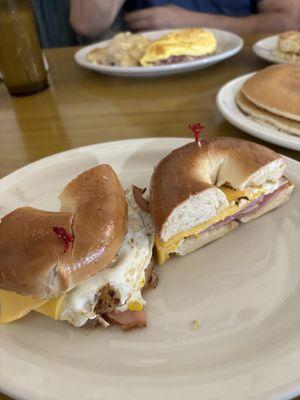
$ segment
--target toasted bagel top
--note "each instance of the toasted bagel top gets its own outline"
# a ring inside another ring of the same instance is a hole
[[[82,173],[65,187],[60,197],[62,205],[62,212],[50,212],[28,207],[18,208],[4,217],[0,224],[0,288],[39,298],[50,298],[57,297],[74,287],[83,280],[105,268],[115,258],[122,243],[127,230],[127,206],[124,193],[118,178],[109,165],[100,165]]]
[[[214,137],[206,140],[205,144],[199,146],[195,141],[173,151],[162,160],[155,169],[151,179],[150,196],[150,209],[157,234],[164,240],[168,240],[170,236],[169,231],[173,231],[169,225],[179,223],[178,219],[188,212],[188,207],[195,207],[191,215],[199,213],[207,214],[208,217],[220,207],[226,206],[226,197],[219,187],[225,184],[236,189],[243,189],[249,186],[258,186],[271,179],[277,179],[282,175],[285,165],[283,158],[273,151],[261,145],[244,140],[227,137]],[[174,220],[174,211],[180,207],[183,208]]]

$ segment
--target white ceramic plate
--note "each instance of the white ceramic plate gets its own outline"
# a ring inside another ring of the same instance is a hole
[[[253,50],[256,55],[263,59],[268,61],[272,63],[293,63],[293,61],[290,61],[280,57],[275,53],[276,47],[277,47],[278,35],[273,35],[275,36],[268,37],[258,41],[253,45]]]
[[[128,77],[151,77],[165,75],[169,75],[177,73],[181,73],[204,68],[217,63],[238,53],[243,48],[243,40],[238,36],[230,32],[213,29],[207,29],[215,35],[218,43],[216,53],[213,55],[202,58],[198,60],[162,66],[144,67],[124,67],[100,65],[96,65],[86,60],[86,55],[93,49],[106,46],[110,41],[104,41],[91,45],[85,47],[76,52],[75,57],[76,62],[83,67],[90,69],[103,74],[110,75]],[[152,40],[154,40],[174,30],[162,30],[143,33],[144,36]]]
[[[288,148],[300,151],[300,137],[281,131],[275,127],[266,123],[257,121],[251,117],[243,113],[237,106],[235,102],[235,95],[243,84],[253,73],[244,75],[229,82],[221,88],[217,96],[217,106],[224,118],[238,128],[254,136],[266,141]]]
[[[271,213],[243,226],[223,238],[184,258],[175,258],[159,269],[160,285],[146,295],[149,324],[147,328],[124,333],[116,328],[89,331],[75,328],[34,313],[18,322],[0,327],[0,390],[16,399],[37,400],[107,400],[199,399],[234,400],[285,399],[300,390],[300,332],[299,315],[300,294],[299,243],[300,217],[300,164],[287,158],[287,175],[297,186],[289,203]],[[133,183],[147,187],[154,165],[171,150],[186,143],[187,139],[164,138],[160,139],[144,139],[101,144],[72,150],[38,161],[0,180],[1,216],[18,206],[29,205],[55,210],[59,207],[57,196],[67,182],[83,170],[104,162],[110,163],[120,175],[124,187]],[[191,329],[194,318],[203,321],[199,330]]]

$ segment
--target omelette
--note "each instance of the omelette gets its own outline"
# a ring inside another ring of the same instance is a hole
[[[216,51],[217,43],[215,36],[209,31],[199,28],[192,28],[188,29],[184,29],[175,31],[161,37],[157,40],[151,43],[147,48],[139,63],[143,66],[153,66],[171,64],[181,62],[190,61],[213,54]]]

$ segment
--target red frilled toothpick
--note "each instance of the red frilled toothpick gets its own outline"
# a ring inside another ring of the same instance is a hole
[[[204,131],[205,127],[201,123],[197,122],[199,123],[190,123],[188,126],[192,131],[194,135],[195,139],[195,142],[200,146],[205,144],[206,143],[205,140],[201,139],[200,138],[200,134]]]
[[[64,241],[64,253],[68,250],[70,241],[71,242],[74,242],[74,237],[70,234],[62,227],[55,227],[57,226],[53,227],[53,232],[60,238]]]

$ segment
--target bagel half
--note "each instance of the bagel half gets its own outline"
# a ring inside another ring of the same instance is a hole
[[[18,208],[3,218],[0,225],[0,289],[9,290],[25,296],[29,295],[39,298],[50,298],[57,297],[73,288],[83,280],[105,268],[116,256],[123,242],[127,228],[127,206],[124,193],[117,176],[109,165],[100,165],[83,173],[68,184],[60,196],[62,207],[62,212],[51,212],[39,210],[29,207]],[[53,227],[63,228],[73,239],[66,250],[65,241],[54,232]]]
[[[281,33],[278,37],[277,47],[275,53],[277,57],[282,58],[290,62],[299,63],[300,61],[300,31],[289,31]]]
[[[268,201],[269,205],[265,212],[279,205],[274,199],[279,191],[284,190],[287,196],[283,198],[280,204],[287,200],[293,187],[283,176],[285,165],[283,158],[272,150],[258,144],[235,138],[218,137],[209,139],[201,147],[196,143],[190,143],[173,151],[160,162],[155,169],[151,179],[150,196],[150,209],[156,232],[156,253],[160,264],[166,261],[172,253],[183,255],[212,241],[238,226],[237,222],[255,212]],[[269,206],[273,203],[274,207]]]
[[[139,188],[129,188],[126,192],[126,198],[116,174],[109,165],[101,165],[83,173],[67,185],[61,194],[62,212],[48,212],[28,207],[18,209],[4,217],[0,225],[0,323],[9,323],[21,318],[30,312],[35,311],[57,320],[66,321],[77,327],[85,326],[93,327],[100,323],[106,327],[112,322],[126,329],[146,325],[146,315],[143,309],[146,302],[142,296],[142,291],[149,287],[155,287],[157,278],[151,262],[154,239],[154,231],[150,215],[141,209],[135,195]]]

